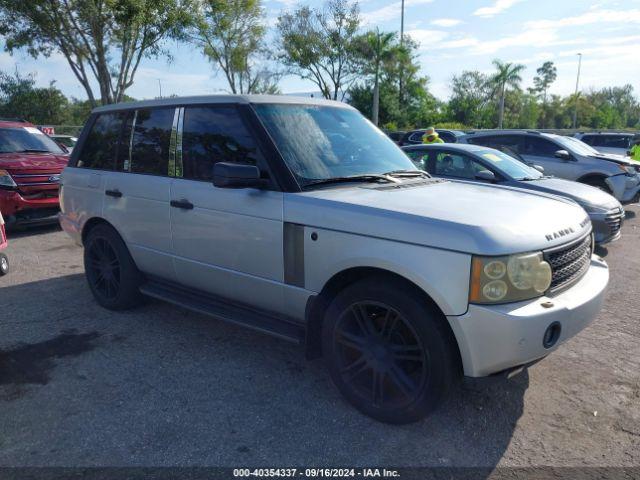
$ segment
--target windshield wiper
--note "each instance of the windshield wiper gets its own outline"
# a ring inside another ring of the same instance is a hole
[[[424,171],[420,170],[413,170],[406,169],[402,170],[396,170],[384,173],[384,175],[391,176],[406,176],[415,177],[419,176],[428,178],[432,178],[430,174]]]
[[[50,153],[50,151],[49,150],[39,149],[24,149],[22,150],[17,151],[14,153]]]
[[[400,183],[400,181],[385,174],[363,174],[361,175],[346,176],[340,177],[335,177],[324,179],[320,179],[312,180],[304,185],[305,188],[311,186],[329,184],[337,183],[360,182],[371,182],[384,181],[390,183]]]

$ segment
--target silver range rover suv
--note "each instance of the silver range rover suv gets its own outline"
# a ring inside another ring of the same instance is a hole
[[[609,277],[607,264],[592,254],[592,224],[578,204],[542,194],[518,192],[504,187],[457,183],[433,178],[418,169],[400,149],[353,108],[337,102],[266,96],[210,96],[112,105],[95,109],[85,127],[62,179],[60,224],[83,247],[87,282],[99,305],[114,311],[134,307],[142,296],[153,297],[303,344],[310,358],[323,357],[338,389],[360,411],[382,421],[396,423],[414,422],[434,410],[460,375],[482,377],[541,359],[590,323],[598,313]]]

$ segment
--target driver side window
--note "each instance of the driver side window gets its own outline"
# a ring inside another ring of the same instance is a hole
[[[483,165],[470,158],[465,155],[449,152],[440,152],[436,155],[434,167],[434,174],[437,176],[447,176],[472,180],[480,170],[488,170]]]

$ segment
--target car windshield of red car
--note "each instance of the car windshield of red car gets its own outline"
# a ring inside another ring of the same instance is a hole
[[[35,127],[18,127],[14,128],[0,128],[0,153],[43,153],[64,154],[65,152],[51,139]]]

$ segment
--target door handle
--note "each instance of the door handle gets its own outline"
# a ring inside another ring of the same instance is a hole
[[[194,205],[190,202],[187,200],[184,199],[180,200],[171,200],[170,203],[171,207],[187,210],[190,210],[194,208]]]
[[[116,198],[118,198],[122,197],[123,193],[116,189],[112,190],[107,190],[105,191],[105,195]]]

